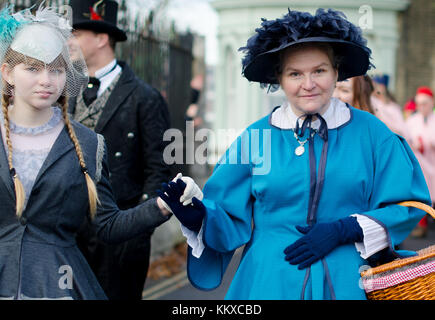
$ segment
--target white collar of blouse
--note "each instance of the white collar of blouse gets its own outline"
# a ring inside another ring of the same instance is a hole
[[[336,98],[332,97],[328,108],[322,116],[325,120],[329,129],[334,129],[346,123],[350,120],[351,116],[350,110],[345,103],[340,100]],[[279,107],[275,109],[271,115],[270,124],[281,129],[293,129],[295,128],[298,117],[292,110],[288,101],[286,101]],[[313,129],[318,129],[320,125],[320,120],[316,119],[312,124]],[[303,119],[299,119],[300,126],[302,125]]]

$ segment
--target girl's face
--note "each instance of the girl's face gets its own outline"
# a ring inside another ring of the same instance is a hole
[[[66,78],[65,68],[62,66],[52,66],[41,63],[20,63],[11,69],[7,63],[2,65],[1,70],[3,79],[13,86],[13,91],[14,105],[25,106],[35,109],[42,110],[51,107],[58,99],[62,93],[65,86]]]
[[[374,81],[373,82],[374,90],[373,92],[374,96],[380,99],[383,99],[386,95],[386,86],[383,84],[378,83]]]
[[[337,98],[344,102],[350,104],[348,105],[353,105],[354,94],[353,93],[353,83],[352,79],[345,79],[347,80],[340,81],[336,83],[336,87],[333,94],[333,97]]]
[[[332,63],[326,52],[320,48],[312,47],[308,47],[298,50],[289,50],[283,60],[282,71],[280,78],[280,83],[292,108],[294,113],[298,116],[305,114],[324,113],[329,105],[329,101],[332,96],[338,75],[337,70],[333,68]]]

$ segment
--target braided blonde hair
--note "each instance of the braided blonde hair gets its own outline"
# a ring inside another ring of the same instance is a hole
[[[74,130],[69,118],[68,113],[68,100],[66,96],[61,96],[58,101],[60,103],[64,122],[67,128],[69,136],[73,143],[79,162],[81,169],[84,174],[87,186],[90,211],[91,218],[94,219],[97,209],[97,205],[100,204],[97,191],[96,186],[94,182],[90,176],[88,172],[81,147]]]
[[[16,197],[16,213],[18,217],[21,217],[24,208],[25,198],[25,193],[23,185],[19,179],[15,169],[13,166],[12,157],[12,144],[10,138],[10,131],[8,111],[9,102],[9,96],[3,92],[2,97],[2,109],[4,120],[6,142],[8,150],[8,163],[9,169],[13,178],[14,185]]]

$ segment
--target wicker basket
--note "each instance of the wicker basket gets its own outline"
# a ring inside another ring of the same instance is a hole
[[[418,256],[395,260],[391,262],[377,267],[371,268],[361,273],[361,278],[368,300],[435,300],[435,245],[418,251]],[[415,207],[423,210],[435,218],[435,210],[431,207],[423,203],[412,201],[399,202],[399,205],[410,207]]]

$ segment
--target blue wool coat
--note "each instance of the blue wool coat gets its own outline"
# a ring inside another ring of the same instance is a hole
[[[204,204],[207,210],[203,225],[203,239],[205,249],[199,258],[195,258],[189,249],[188,262],[188,276],[193,285],[201,289],[208,290],[217,287],[235,250],[241,246],[246,245],[238,268],[227,294],[226,299],[330,299],[366,299],[365,294],[359,283],[361,266],[368,264],[357,251],[354,244],[339,246],[322,260],[314,263],[309,270],[299,270],[284,260],[284,249],[302,236],[295,227],[307,225],[307,216],[310,193],[310,170],[309,151],[298,157],[293,153],[298,144],[291,131],[272,126],[268,116],[253,124],[234,142],[220,161],[204,188]],[[350,107],[350,120],[337,128],[328,130],[328,149],[323,188],[317,211],[317,223],[331,222],[355,213],[365,215],[380,224],[387,232],[390,249],[402,242],[422,217],[425,212],[396,205],[399,201],[414,200],[430,204],[430,197],[422,172],[414,155],[405,141],[393,133],[381,122],[371,114]],[[317,169],[324,141],[316,134],[313,139]]]
[[[87,186],[73,145],[65,127],[59,135],[40,170],[36,179],[26,207],[20,219],[15,215],[15,197],[13,181],[9,171],[4,141],[0,138],[0,299],[107,299],[85,259],[75,244],[75,235],[89,210]],[[169,216],[162,216],[154,198],[133,209],[121,211],[116,206],[109,181],[109,174],[104,141],[91,130],[77,123],[72,123],[84,154],[86,164],[91,176],[96,182],[99,198],[101,202],[94,223],[100,238],[109,243],[118,243],[129,239],[156,227],[167,220]]]

